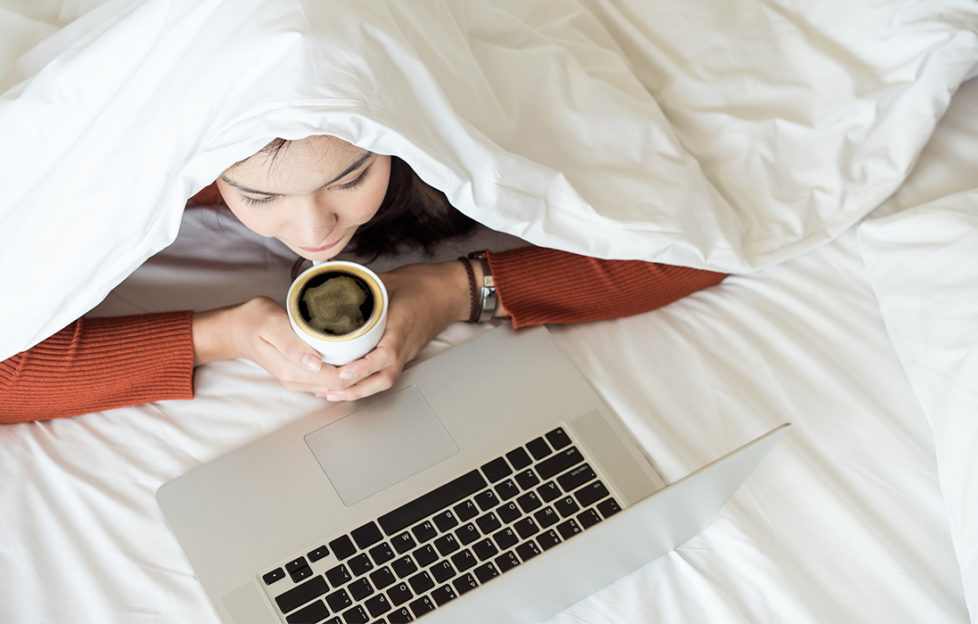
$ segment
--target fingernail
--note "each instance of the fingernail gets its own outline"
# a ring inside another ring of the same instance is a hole
[[[355,377],[355,371],[348,369],[342,369],[339,373],[339,378],[343,380],[347,380],[351,379]]]
[[[331,391],[327,391],[325,398],[329,401],[340,401],[344,400],[342,394],[337,392]]]
[[[320,370],[322,365],[321,359],[311,354],[307,354],[303,355],[301,359],[302,364],[310,370],[316,372]]]

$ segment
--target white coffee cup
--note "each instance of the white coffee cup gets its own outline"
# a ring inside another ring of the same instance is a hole
[[[288,291],[286,307],[292,328],[301,339],[320,353],[324,362],[338,366],[347,364],[367,354],[376,346],[385,330],[389,303],[386,288],[378,276],[371,270],[357,263],[342,261],[330,261],[316,265],[305,271],[296,278]],[[303,298],[306,290],[320,285],[332,277],[341,275],[352,277],[368,296],[361,309],[365,322],[352,331],[342,334],[333,334],[316,328],[311,325]]]

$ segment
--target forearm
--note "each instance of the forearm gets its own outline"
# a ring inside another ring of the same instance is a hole
[[[726,274],[684,267],[638,261],[601,260],[555,250],[533,247],[524,247],[504,252],[487,254],[502,307],[511,318],[514,328],[545,323],[564,324],[624,317],[658,308],[723,280]]]
[[[20,422],[70,416],[159,400],[192,398],[194,358],[190,311],[108,318],[81,319],[33,348],[0,363],[0,423]]]

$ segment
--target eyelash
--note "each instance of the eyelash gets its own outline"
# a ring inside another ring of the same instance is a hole
[[[368,165],[357,178],[347,183],[333,187],[338,190],[349,190],[358,187],[364,182],[370,167]],[[269,203],[279,196],[271,196],[263,198],[254,198],[246,195],[242,195],[244,201],[250,205],[260,206]]]

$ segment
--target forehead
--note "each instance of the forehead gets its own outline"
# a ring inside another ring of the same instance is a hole
[[[224,176],[238,185],[274,194],[309,193],[340,175],[367,152],[362,149],[340,139],[329,136],[314,136],[300,140],[287,142],[280,149],[263,151],[235,164],[224,172]]]

